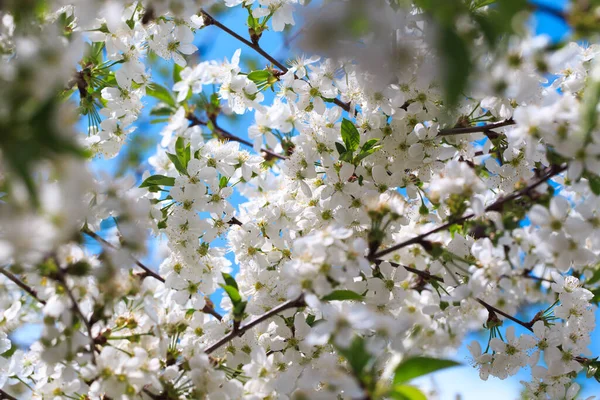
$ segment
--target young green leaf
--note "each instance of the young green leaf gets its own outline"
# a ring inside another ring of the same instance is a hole
[[[358,147],[360,143],[360,135],[356,127],[351,121],[347,119],[343,119],[341,126],[341,135],[346,148],[350,152],[354,152]]]
[[[331,293],[323,297],[321,300],[326,301],[337,301],[352,300],[359,301],[365,299],[362,295],[350,290],[336,290]]]
[[[168,157],[174,165],[178,172],[183,175],[187,175],[188,174],[186,169],[181,162],[179,158],[176,154],[168,153],[169,152],[166,153]]]
[[[347,360],[354,373],[355,376],[360,377],[362,376],[365,369],[372,360],[373,356],[367,351],[365,341],[361,336],[356,336],[353,340],[349,347],[346,348],[336,347],[338,352]]]
[[[399,385],[394,387],[393,387],[391,392],[390,397],[395,400],[427,400],[427,398],[423,392],[417,388],[413,386],[407,385]]]
[[[186,171],[187,171],[187,167],[190,160],[191,155],[190,154],[190,147],[189,143],[186,147],[184,138],[180,137],[179,137],[176,142],[176,147],[175,145],[176,153],[176,154],[181,164]]]
[[[428,357],[413,357],[403,361],[396,367],[393,384],[397,385],[405,383],[415,378],[440,370],[460,365],[459,363],[451,360],[430,358]]]
[[[174,98],[168,89],[160,85],[155,83],[150,83],[146,88],[146,94],[155,98],[161,101],[174,108],[176,108],[176,103]]]
[[[223,279],[224,277],[225,284],[233,287],[237,290],[239,290],[237,283],[235,279],[233,276],[227,273],[222,273]]]
[[[142,183],[139,187],[141,188],[153,186],[157,185],[162,186],[174,186],[175,182],[175,178],[161,175],[152,175],[142,182]]]

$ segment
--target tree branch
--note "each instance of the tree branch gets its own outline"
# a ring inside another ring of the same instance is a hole
[[[14,283],[36,300],[44,306],[47,302],[43,300],[37,296],[37,292],[18,278],[13,274],[4,268],[0,268],[0,274],[5,276]]]
[[[203,350],[208,354],[210,354],[225,344],[237,337],[241,337],[245,332],[264,321],[288,309],[303,307],[306,305],[303,294],[296,299],[285,302],[263,314],[247,324],[244,324],[233,330],[215,343]]]
[[[101,244],[114,250],[118,250],[118,248],[91,230],[87,226],[82,229],[82,232],[93,238]],[[165,279],[145,265],[135,258],[129,254],[129,256],[133,259],[137,266],[141,268],[145,271],[145,275],[153,278],[165,284]],[[214,308],[207,304],[201,311],[212,315],[220,321],[223,319],[222,315],[217,312]]]
[[[287,67],[278,61],[261,48],[258,44],[253,43],[233,31],[215,19],[209,14],[205,10],[201,10],[205,25],[213,25],[219,28],[242,43],[251,48],[260,54],[274,65],[285,73],[289,70]]]
[[[56,277],[58,281],[64,288],[66,292],[72,303],[72,308],[73,312],[79,316],[86,328],[90,342],[90,350],[89,352],[92,358],[93,363],[96,364],[95,351],[95,342],[94,338],[92,334],[92,327],[89,320],[85,316],[82,312],[72,292],[67,283],[65,275],[63,270],[59,266],[58,270],[58,274]]]
[[[512,118],[507,120],[495,123],[477,126],[465,127],[455,128],[443,129],[438,132],[438,136],[447,136],[465,134],[480,132],[487,132],[499,128],[517,124]]]
[[[471,213],[456,219],[452,220],[429,231],[410,239],[378,252],[368,258],[373,261],[395,251],[413,244],[423,244],[425,238],[438,232],[446,230],[452,225],[461,223],[475,216],[475,214]],[[540,185],[556,175],[566,170],[567,166],[551,166],[543,177],[532,183],[526,187],[498,200],[489,206],[485,208],[485,211],[500,211],[505,203],[516,199],[527,194]]]
[[[231,36],[257,52],[279,69],[285,74],[289,69],[283,64],[278,61],[258,45],[244,38],[227,27],[218,21],[204,10],[201,10],[201,13],[204,18],[205,25],[213,25],[219,28]],[[332,102],[346,111],[346,112],[350,112],[350,105],[336,98]]]
[[[537,320],[536,316],[531,321],[527,322],[522,321],[490,305],[481,299],[476,297],[476,301],[482,305],[487,309],[489,313],[493,313],[501,315],[506,318],[524,327],[530,331],[533,331],[532,326]]]
[[[0,389],[0,400],[18,400],[18,399],[10,395],[4,391]]]

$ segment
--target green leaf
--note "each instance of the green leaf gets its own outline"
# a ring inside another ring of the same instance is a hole
[[[339,143],[340,142],[335,142],[335,145],[338,152],[341,155],[347,152],[347,151],[343,144]]]
[[[229,180],[226,176],[222,176],[219,181],[219,188],[223,188],[226,187]]]
[[[269,71],[265,70],[259,70],[257,71],[253,71],[248,74],[247,77],[251,80],[257,84],[268,81],[269,79],[272,75]]]
[[[347,360],[354,373],[355,376],[360,377],[367,366],[371,362],[372,356],[366,349],[365,340],[359,336],[355,336],[350,346],[347,348],[336,347],[338,352]]]
[[[443,69],[444,73],[443,80],[445,87],[445,96],[448,107],[452,107],[456,105],[460,96],[465,88],[471,71],[471,63],[470,52],[468,46],[455,30],[448,27],[441,26],[438,38],[438,49],[441,54],[445,68]]]
[[[241,301],[236,304],[235,304],[233,309],[232,311],[234,316],[234,320],[239,321],[243,320],[243,316],[247,303],[247,301]]]
[[[414,357],[402,361],[396,368],[393,383],[396,385],[405,383],[415,378],[440,370],[461,365],[453,360],[438,359],[426,357]]]
[[[172,107],[164,103],[158,103],[156,106],[151,109],[150,114],[150,115],[155,116],[165,116],[169,117],[177,111]]]
[[[595,268],[593,275],[587,280],[585,281],[585,285],[591,285],[600,281],[600,265],[597,265],[593,268]]]
[[[183,137],[179,137],[176,142],[175,148],[176,150],[176,154],[181,164],[187,173],[187,167],[191,157],[189,144],[185,147],[185,141]]]
[[[181,162],[179,158],[176,154],[168,153],[169,152],[166,153],[168,157],[173,163],[178,172],[183,175],[188,175],[186,169]]]
[[[592,133],[597,126],[598,116],[597,106],[600,101],[600,80],[592,80],[586,87],[582,102],[583,102],[582,113],[580,120],[582,121],[582,133],[585,137],[586,143],[590,143]],[[595,194],[599,193],[594,192]]]
[[[141,188],[153,186],[174,186],[175,182],[175,178],[161,175],[152,175],[142,182],[142,183],[139,187]]]
[[[229,285],[225,285],[221,284],[220,286],[223,288],[228,295],[232,302],[234,306],[241,302],[242,299],[238,289],[234,287]]]
[[[155,98],[161,101],[174,108],[176,108],[176,103],[174,98],[168,89],[156,83],[152,83],[147,86],[146,90],[146,94]]]
[[[235,279],[232,275],[226,273],[222,273],[223,278],[225,282],[225,284],[233,287],[237,290],[239,290],[237,283]]]
[[[323,297],[321,300],[326,301],[337,301],[354,300],[359,301],[364,299],[363,296],[351,290],[337,290]]]
[[[588,181],[589,186],[592,192],[596,195],[600,195],[600,177],[597,175],[591,173],[587,173],[583,175]]]
[[[413,386],[405,385],[400,385],[393,387],[393,388],[390,394],[390,398],[397,400],[427,400],[427,398],[423,392],[417,388]]]
[[[341,135],[345,145],[346,149],[350,152],[354,152],[358,147],[360,143],[360,135],[357,129],[353,123],[349,120],[344,118],[341,125]]]
[[[375,138],[369,140],[362,146],[360,151],[357,157],[356,158],[356,163],[360,162],[363,159],[372,154],[381,148],[382,146],[377,144],[380,140]]]
[[[180,66],[176,63],[174,63],[173,71],[172,75],[174,83],[180,82],[181,78],[180,74],[184,67]]]

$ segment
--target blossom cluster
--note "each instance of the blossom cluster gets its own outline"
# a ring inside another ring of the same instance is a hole
[[[519,13],[510,14],[500,36],[495,36],[497,25],[483,25],[509,11],[495,2],[448,0],[451,9],[429,7],[425,1],[335,1],[316,6],[301,0],[226,0],[222,2],[166,0],[97,2],[40,1],[36,11],[12,1],[0,16],[0,263],[0,399],[346,399],[425,398],[424,390],[410,382],[423,373],[455,365],[446,358],[474,331],[485,329],[487,341],[470,343],[470,361],[485,381],[491,376],[503,379],[529,368],[532,379],[523,382],[525,399],[575,399],[579,394],[578,373],[600,381],[600,363],[590,351],[600,293],[600,123],[600,48],[583,10],[574,5],[564,17],[589,43],[559,42],[531,34]],[[95,156],[118,160],[141,133],[139,122],[150,118],[160,126],[160,137],[140,171],[119,178],[97,172]],[[262,37],[291,28],[302,19],[308,28],[298,31],[301,48],[309,53],[282,63],[260,46]],[[222,60],[204,60],[197,39],[217,33],[230,35],[244,45]],[[248,39],[219,22],[223,5],[247,14]],[[19,328],[39,326],[39,339],[25,347],[19,345]],[[252,118],[244,132],[230,132],[228,120],[245,114]],[[253,50],[266,59],[258,67],[243,58]]]

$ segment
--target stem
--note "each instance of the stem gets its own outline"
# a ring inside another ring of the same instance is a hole
[[[306,304],[304,300],[304,295],[302,294],[296,299],[285,302],[263,314],[247,324],[244,324],[233,330],[215,343],[205,349],[205,353],[209,354],[237,337],[241,337],[245,332],[264,321],[288,309],[295,308],[304,307]]]
[[[46,301],[41,299],[37,296],[37,292],[18,278],[13,274],[4,268],[0,268],[0,274],[5,276],[14,283],[40,303],[45,306]]]
[[[114,250],[120,250],[116,246],[106,240],[85,226],[81,231],[94,239],[106,247],[110,248]],[[163,283],[166,281],[159,275],[146,266],[138,260],[133,257],[134,256],[128,255],[133,259],[137,266],[144,270],[146,274]]]
[[[4,391],[0,389],[0,400],[16,400],[18,399],[10,395]]]
[[[255,44],[236,33],[215,19],[209,14],[205,10],[201,10],[201,13],[204,18],[205,25],[213,25],[219,28],[231,36],[257,52],[274,65],[281,70],[284,74],[288,72],[288,68],[273,57],[259,46],[258,43]],[[344,109],[346,112],[350,112],[350,105],[336,98],[333,101],[336,105]]]
[[[118,250],[118,248],[85,226],[81,231],[94,239],[106,247],[116,250]],[[137,266],[141,268],[145,271],[145,275],[153,278],[165,284],[165,279],[138,260],[129,254],[129,255],[135,262]],[[220,321],[224,318],[212,307],[206,305],[201,311],[212,315]]]
[[[257,52],[276,66],[285,73],[288,71],[288,68],[284,65],[271,56],[258,45],[244,38],[227,27],[216,20],[209,14],[205,10],[201,10],[201,13],[204,18],[205,25],[213,25],[219,28],[225,32],[239,41],[243,43]]]
[[[250,147],[252,147],[255,145],[249,141],[232,134],[224,129],[217,125],[216,120],[213,120],[214,129],[219,132],[222,138],[238,142]],[[270,156],[283,160],[288,158],[277,153],[267,149],[262,148],[261,151],[265,153]]]
[[[241,138],[229,132],[218,126],[215,118],[212,121],[214,127],[214,131],[217,131],[222,139],[230,140],[238,142],[250,147],[254,147],[253,143],[247,140]],[[190,112],[186,117],[190,122],[190,127],[201,125],[206,126],[207,122],[201,120]],[[275,157],[279,159],[286,160],[287,158],[276,153],[270,150],[262,148],[261,151],[265,153],[270,156]]]
[[[522,189],[514,192],[506,197],[502,197],[492,204],[484,209],[487,211],[500,211],[505,203],[516,199],[527,194],[534,189],[551,178],[566,170],[567,166],[550,166],[545,175],[533,183]],[[371,256],[370,259],[372,261],[402,248],[415,244],[423,244],[425,238],[433,234],[447,229],[454,224],[459,224],[469,219],[473,218],[475,214],[471,213],[457,219],[452,220],[429,231],[410,239],[395,245],[389,248],[378,252]]]
[[[501,315],[510,320],[524,327],[530,331],[533,331],[532,326],[536,322],[536,318],[528,322],[524,322],[490,305],[481,299],[476,297],[476,301],[485,307],[488,311],[488,312],[497,314]]]
[[[512,118],[507,120],[495,123],[478,126],[467,127],[463,128],[457,128],[443,129],[438,132],[438,136],[448,136],[455,135],[490,131],[494,129],[506,126],[515,125],[516,123]]]
[[[84,324],[86,328],[90,342],[90,350],[89,352],[92,358],[93,363],[96,364],[95,351],[95,342],[94,338],[92,334],[92,328],[89,320],[85,317],[80,308],[71,290],[67,284],[65,276],[63,270],[59,268],[59,273],[57,277],[58,282],[63,286],[69,297],[72,303],[72,309],[80,318]]]

